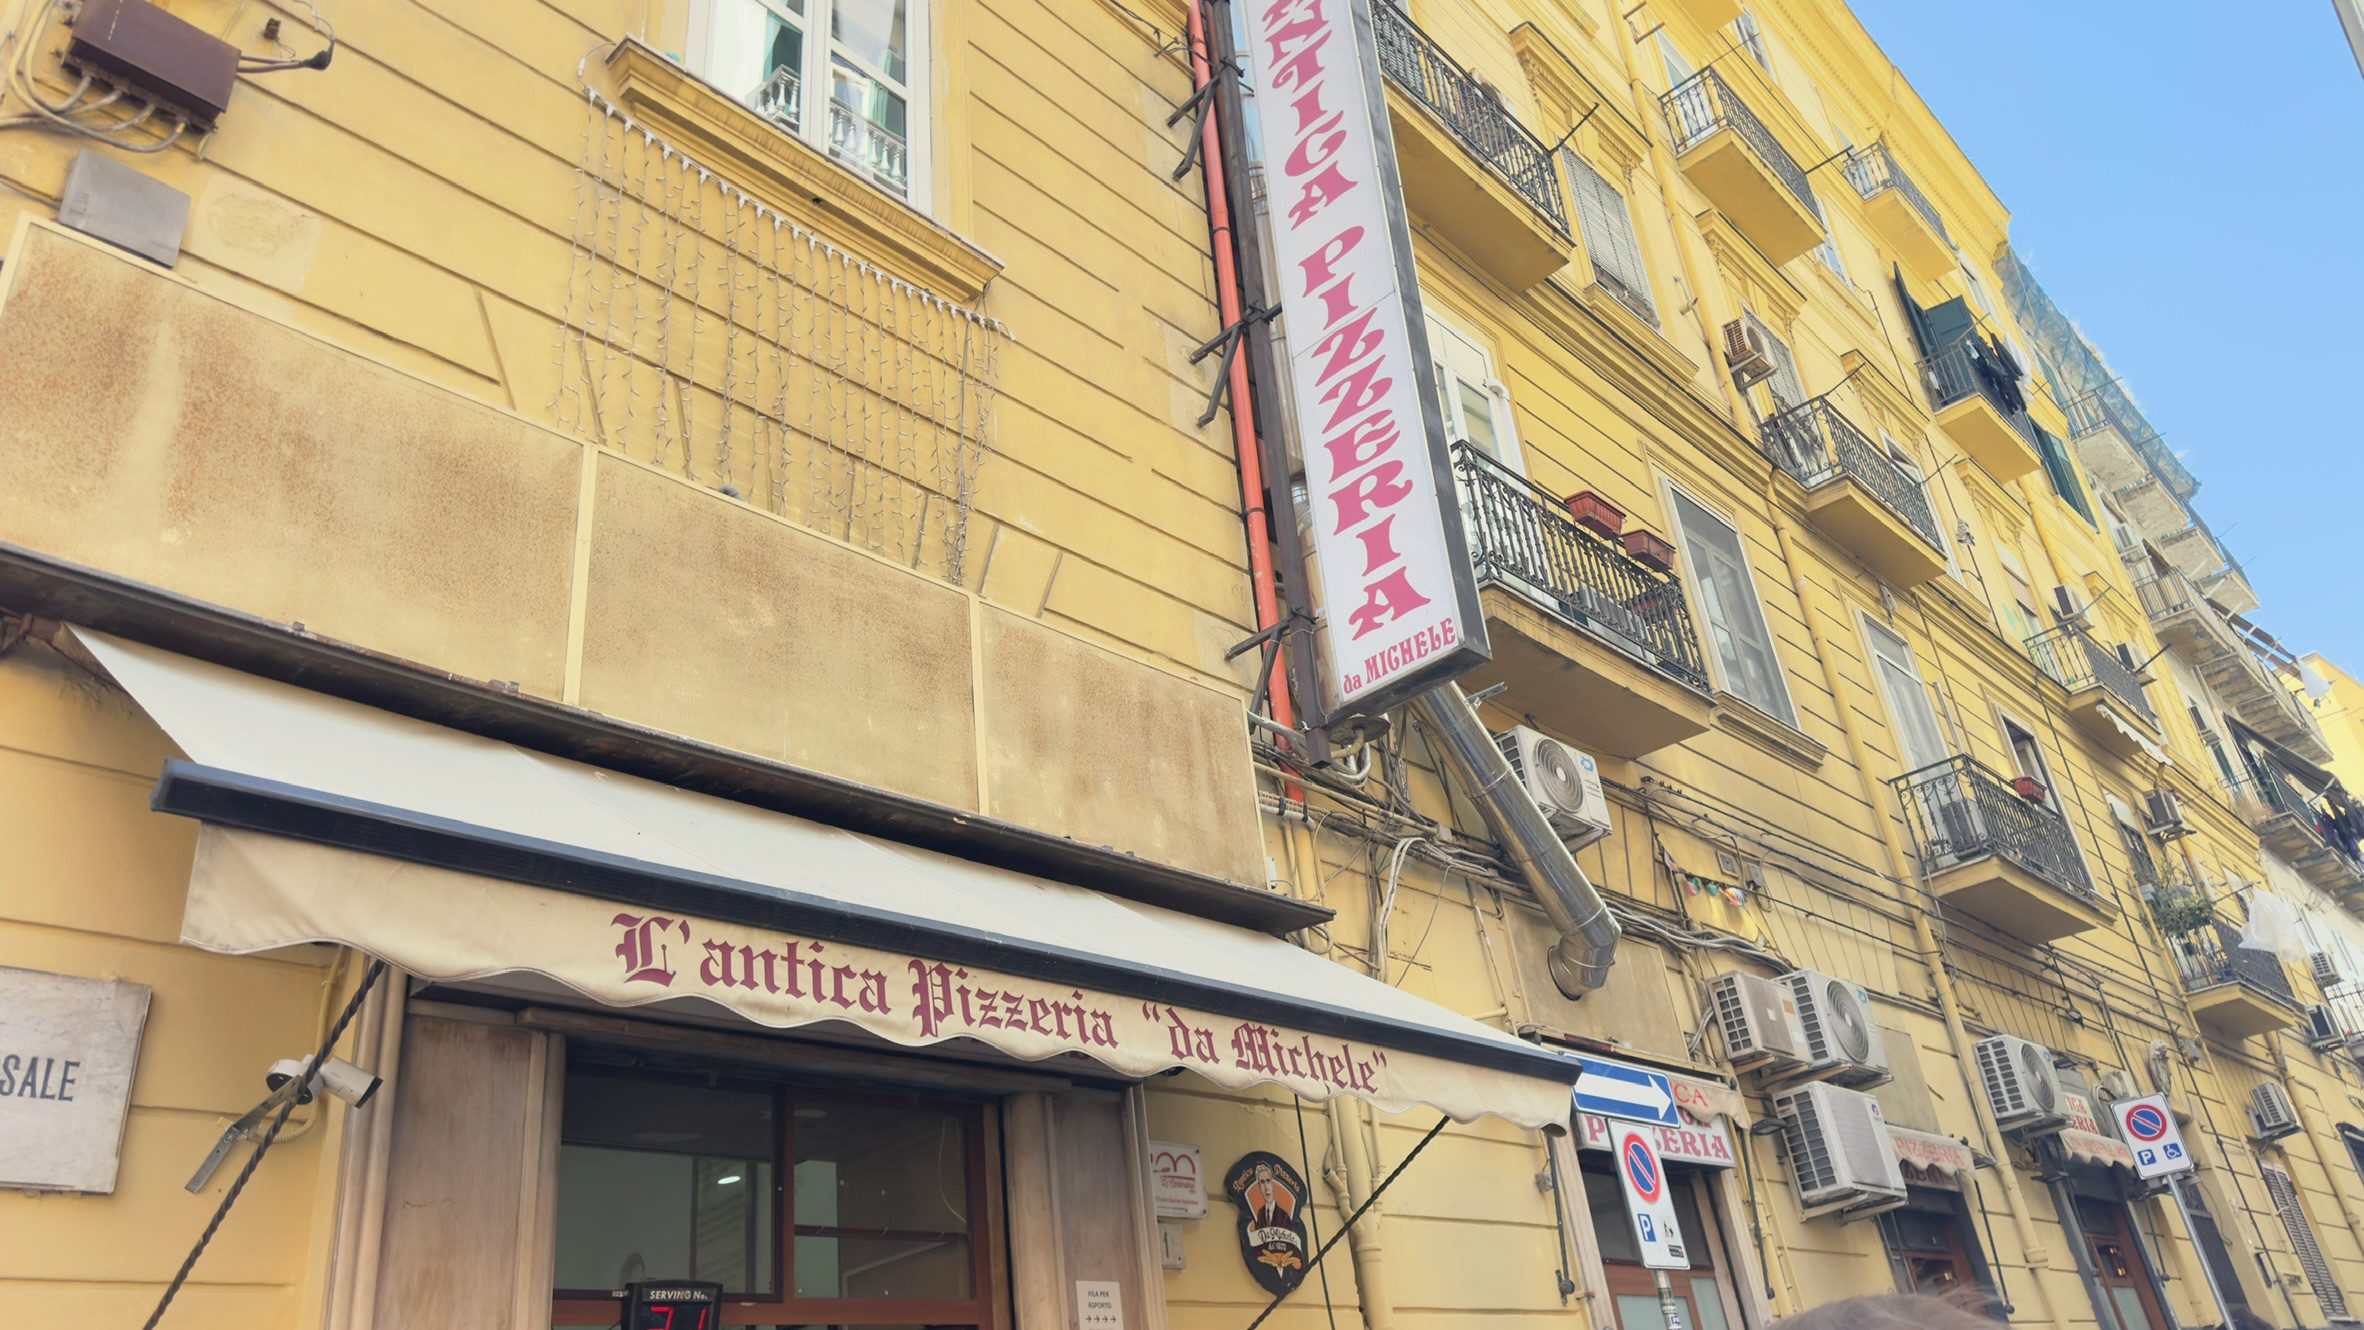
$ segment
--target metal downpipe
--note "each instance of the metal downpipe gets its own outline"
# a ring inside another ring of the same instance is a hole
[[[1570,998],[1579,998],[1605,985],[1622,931],[1601,897],[1520,783],[1459,685],[1447,682],[1418,695],[1411,704],[1417,715],[1441,741],[1445,760],[1469,791],[1513,869],[1530,887],[1560,938],[1549,955],[1549,970],[1556,985]]]

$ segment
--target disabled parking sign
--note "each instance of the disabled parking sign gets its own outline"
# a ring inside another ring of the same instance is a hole
[[[1686,1269],[1690,1264],[1662,1162],[1653,1146],[1637,1131],[1627,1130],[1618,1137],[1617,1159],[1622,1188],[1636,1235],[1643,1266],[1654,1269]]]
[[[2126,1143],[2133,1152],[2137,1175],[2144,1179],[2191,1170],[2194,1165],[2164,1094],[2113,1103],[2112,1110]]]

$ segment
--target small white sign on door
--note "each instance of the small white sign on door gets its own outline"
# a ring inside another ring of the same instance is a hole
[[[1208,1210],[1199,1150],[1194,1144],[1149,1141],[1155,1215],[1159,1218],[1204,1218]]]
[[[0,967],[0,1187],[111,1194],[115,1187],[129,1094],[151,992],[145,985]]]
[[[1123,1330],[1124,1326],[1120,1281],[1076,1281],[1076,1300],[1077,1330]]]

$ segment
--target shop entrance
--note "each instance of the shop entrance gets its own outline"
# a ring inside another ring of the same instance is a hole
[[[2125,1204],[2079,1195],[2075,1210],[2103,1293],[2109,1304],[2105,1310],[2115,1323],[2103,1330],[2170,1330],[2150,1274],[2135,1242]]]
[[[1581,1166],[1592,1229],[1600,1249],[1617,1330],[1660,1330],[1664,1323],[1652,1271],[1643,1266],[1619,1182],[1608,1159],[1588,1153]],[[1665,1165],[1679,1224],[1687,1240],[1691,1268],[1668,1272],[1674,1293],[1682,1304],[1685,1325],[1700,1330],[1730,1330],[1741,1322],[1727,1270],[1721,1266],[1722,1234],[1714,1222],[1714,1204],[1703,1186],[1703,1170],[1670,1164]]]
[[[1889,1254],[1899,1292],[1935,1296],[1959,1296],[1963,1290],[1974,1290],[1992,1304],[1995,1293],[1984,1276],[1976,1242],[1959,1194],[1914,1186],[1906,1206],[1879,1216],[1880,1230]]]

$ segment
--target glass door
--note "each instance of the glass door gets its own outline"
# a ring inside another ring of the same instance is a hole
[[[1863,621],[1873,665],[1897,738],[1899,759],[1908,773],[1946,761],[1950,756],[1934,709],[1908,644],[1901,637],[1866,617]]]

